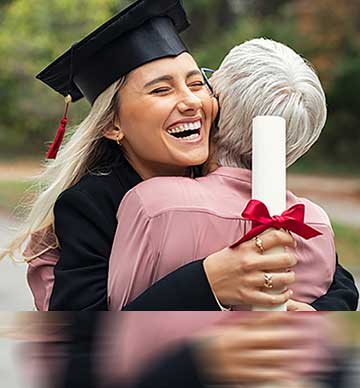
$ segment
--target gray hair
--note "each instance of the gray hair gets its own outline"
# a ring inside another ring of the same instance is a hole
[[[213,142],[215,146],[217,161],[222,166],[251,168],[252,150],[252,120],[255,116],[272,115],[285,117],[287,127],[286,142],[286,152],[287,166],[289,166],[306,153],[318,138],[325,124],[327,112],[325,95],[319,79],[309,63],[290,48],[280,43],[267,39],[260,38],[251,40],[233,48],[225,58],[220,67],[214,74],[211,80],[215,93],[219,96],[220,112],[219,124],[213,135]]]

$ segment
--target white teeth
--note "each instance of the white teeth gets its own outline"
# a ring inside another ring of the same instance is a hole
[[[171,134],[182,132],[189,130],[200,129],[201,127],[201,122],[200,120],[192,123],[185,123],[178,126],[167,131]]]
[[[182,138],[182,140],[192,140],[197,138],[201,135],[197,134],[192,134],[192,135]]]

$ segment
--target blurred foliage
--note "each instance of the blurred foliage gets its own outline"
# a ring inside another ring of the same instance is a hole
[[[359,266],[360,248],[360,240],[359,242],[360,229],[359,227],[355,228],[340,224],[336,223],[332,225],[333,227],[335,235],[336,248],[337,254],[338,252],[340,262],[345,265],[349,268],[356,268]]]
[[[184,34],[184,38],[200,65],[216,68],[229,50],[235,45],[252,38],[261,36],[271,38],[289,45],[312,62],[318,71],[327,93],[329,113],[327,125],[320,140],[306,158],[311,163],[351,167],[360,167],[360,138],[359,134],[360,120],[359,100],[360,74],[360,5],[358,0],[194,0],[183,0],[193,25]],[[131,1],[117,0],[0,0],[0,155],[5,156],[17,153],[37,153],[45,151],[44,142],[51,140],[63,111],[63,99],[58,95],[34,79],[34,75],[69,47]],[[70,124],[77,124],[90,108],[84,100],[70,110]]]
[[[31,183],[27,181],[6,181],[0,180],[0,211],[5,211],[8,213],[12,212],[18,205],[26,200],[30,201],[30,197],[25,194],[31,187]]]

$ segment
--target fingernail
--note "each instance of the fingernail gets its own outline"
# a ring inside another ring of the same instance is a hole
[[[290,296],[291,296],[295,293],[291,290],[288,290],[290,291]]]

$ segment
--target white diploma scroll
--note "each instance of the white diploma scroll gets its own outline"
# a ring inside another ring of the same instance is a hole
[[[276,116],[258,116],[253,119],[253,135],[252,148],[253,152],[252,165],[252,198],[263,202],[267,207],[271,216],[276,215],[280,215],[286,208],[286,122],[284,118]],[[253,306],[253,311],[286,311],[286,305],[280,305],[272,308],[259,306]],[[276,248],[274,249],[265,251],[263,255],[283,252],[282,248]]]

